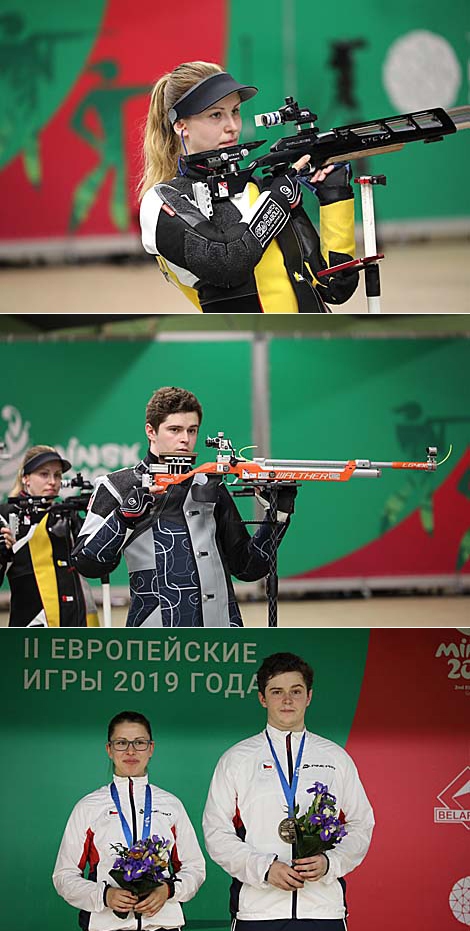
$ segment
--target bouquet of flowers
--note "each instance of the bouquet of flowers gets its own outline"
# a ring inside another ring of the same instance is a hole
[[[156,834],[144,840],[139,840],[132,847],[128,848],[120,844],[110,846],[118,855],[109,874],[117,883],[120,887],[133,893],[141,899],[145,898],[153,889],[163,884],[164,880],[164,871],[170,868],[169,851],[172,841],[161,838]],[[128,913],[114,912],[120,917],[127,917]]]
[[[296,859],[313,856],[317,854],[331,849],[339,843],[347,833],[336,812],[336,797],[329,793],[328,786],[316,781],[311,788],[307,789],[307,793],[314,793],[311,805],[303,816],[298,817],[299,805],[295,806],[295,832],[296,836],[295,853]]]

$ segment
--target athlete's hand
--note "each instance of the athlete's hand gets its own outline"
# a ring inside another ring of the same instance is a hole
[[[308,179],[310,183],[315,183],[324,181],[330,173],[334,170],[335,166],[334,165],[330,165],[323,168],[316,169],[312,174],[307,175]],[[291,166],[295,171],[299,172],[308,165],[311,156],[307,154],[303,156]]]
[[[155,483],[149,487],[148,490],[151,494],[159,494],[163,493],[167,491],[167,486],[163,485],[155,484]]]
[[[274,192],[281,193],[287,200],[291,210],[298,206],[301,200],[301,189],[299,183],[296,178],[296,173],[293,169],[289,169],[285,174],[274,177],[269,184],[269,189]]]
[[[318,181],[318,186],[315,192],[321,206],[326,205],[340,201],[352,199],[354,195],[350,184],[351,176],[351,169],[349,164],[340,164],[338,165],[331,165],[324,169],[320,169],[308,178],[309,182],[314,184]]]
[[[159,912],[164,905],[168,898],[170,890],[167,883],[164,883],[154,890],[134,908],[135,913],[140,913],[148,918],[152,917]]]
[[[105,898],[106,906],[118,912],[128,912],[136,906],[138,902],[138,897],[129,891],[124,890],[120,888],[108,887]]]
[[[267,882],[276,887],[290,892],[303,887],[303,880],[299,873],[294,870],[290,865],[279,860],[275,860],[269,869],[267,878]]]
[[[310,155],[306,154],[308,155],[301,156],[296,162],[292,164],[292,168],[297,172],[298,172],[308,164],[310,160]]]
[[[299,876],[306,881],[317,881],[325,875],[328,869],[328,861],[325,855],[323,853],[310,857],[294,860],[294,869]]]
[[[288,516],[294,513],[295,501],[297,493],[297,486],[294,484],[279,484],[277,490],[278,497],[277,500],[277,521],[281,523],[285,522]],[[269,510],[272,491],[272,486],[268,485],[261,489],[255,487],[255,495],[257,499],[267,512]]]
[[[149,488],[141,487],[133,487],[121,504],[119,511],[125,523],[129,526],[133,526],[148,513],[155,503],[154,498]]]

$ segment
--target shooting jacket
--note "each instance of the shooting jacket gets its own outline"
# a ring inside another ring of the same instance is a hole
[[[180,928],[185,924],[181,904],[193,898],[205,879],[205,863],[192,825],[181,801],[173,795],[153,785],[150,836],[157,835],[166,840],[171,840],[170,857],[174,873],[178,880],[174,884],[174,892],[156,915],[151,918],[136,914],[131,909],[126,918],[116,916],[111,908],[104,905],[104,895],[107,885],[117,887],[117,883],[108,875],[118,855],[111,848],[112,843],[126,845],[119,817],[108,784],[86,796],[76,804],[69,818],[58,853],[53,875],[53,883],[58,893],[71,905],[80,910],[79,923],[81,928],[91,931],[112,931],[117,928],[126,931],[150,931],[161,928]],[[142,838],[145,794],[148,777],[114,777],[123,814],[129,825],[134,827],[133,842]],[[88,866],[88,878],[83,877]]]
[[[312,802],[312,796],[306,791],[317,781],[326,785],[337,800],[337,812],[343,811],[347,835],[335,848],[327,852],[329,867],[326,874],[316,882],[305,881],[304,887],[292,892],[282,890],[265,881],[266,873],[276,857],[282,862],[291,863],[292,847],[279,838],[278,826],[286,816],[287,804],[266,736],[264,731],[233,746],[219,760],[212,779],[203,816],[203,829],[208,853],[233,879],[231,890],[231,915],[241,920],[267,922],[277,919],[343,919],[346,915],[344,875],[358,866],[367,853],[374,824],[373,813],[353,761],[346,751],[332,741],[307,731],[295,801],[299,804],[299,815],[305,814]],[[267,725],[268,732],[286,778],[289,772],[286,732]],[[302,733],[291,733],[291,760],[296,761]]]
[[[126,626],[171,627],[236,627],[243,626],[230,575],[244,581],[255,581],[267,575],[269,567],[269,544],[271,528],[267,518],[251,537],[242,521],[237,509],[219,476],[199,474],[169,488],[167,492],[156,499],[156,509],[137,523],[135,529],[129,529],[119,512],[119,506],[133,487],[140,486],[150,463],[158,460],[150,453],[133,469],[123,469],[98,479],[86,518],[73,553],[73,561],[80,572],[89,577],[96,577],[115,570],[123,553],[129,570],[130,606]],[[280,543],[289,523],[288,519],[277,524],[275,530],[276,547]]]
[[[16,502],[19,498],[0,506],[0,512],[7,521],[10,513],[15,513],[19,516],[20,522],[16,541],[5,561],[0,561],[0,585],[7,576],[11,591],[9,627],[45,626],[78,627],[99,626],[96,610],[88,583],[81,577],[72,564],[71,553],[82,521],[77,513],[60,514],[47,511],[36,513],[26,513]]]
[[[325,268],[348,261],[354,256],[354,199],[352,189],[345,179],[345,169],[337,169],[323,185],[320,209],[320,237],[301,206],[291,210],[286,197],[279,191],[269,191],[266,180],[254,178],[248,182],[241,196],[213,203],[213,216],[208,220],[194,202],[193,182],[205,179],[194,170],[190,168],[184,176],[177,176],[167,184],[159,184],[147,191],[142,200],[140,218],[144,249],[155,256],[166,279],[178,286],[199,310],[208,313],[228,312],[243,313],[329,313],[328,303],[341,304],[352,296],[358,284],[358,272],[340,272],[328,279],[315,279],[315,273]]]

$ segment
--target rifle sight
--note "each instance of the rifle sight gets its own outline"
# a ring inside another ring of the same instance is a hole
[[[284,106],[275,111],[255,115],[255,125],[260,126],[269,127],[290,122],[294,122],[299,125],[307,123],[315,123],[318,117],[309,108],[300,108],[297,102],[293,97],[286,97]]]

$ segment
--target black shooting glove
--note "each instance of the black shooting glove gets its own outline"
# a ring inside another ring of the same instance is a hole
[[[291,210],[298,206],[301,201],[301,189],[296,177],[296,173],[294,169],[289,169],[286,174],[275,177],[269,182],[269,189],[276,193],[280,192],[288,201]]]
[[[277,501],[277,522],[284,523],[290,515],[294,513],[294,504],[297,493],[297,486],[293,484],[277,485],[277,492],[278,496]],[[272,486],[265,486],[256,496],[257,499],[266,510],[269,510],[272,490]]]
[[[144,487],[133,487],[118,509],[118,511],[124,523],[129,527],[133,528],[139,520],[146,516],[155,503],[155,497]]]
[[[7,546],[4,534],[0,534],[0,564],[5,566],[11,560],[13,556],[13,552],[11,547]]]
[[[324,181],[315,182],[315,192],[321,206],[324,206],[341,201],[350,199],[354,197],[354,193],[350,184],[351,174],[351,169],[349,164],[345,164],[337,167],[329,174]]]

